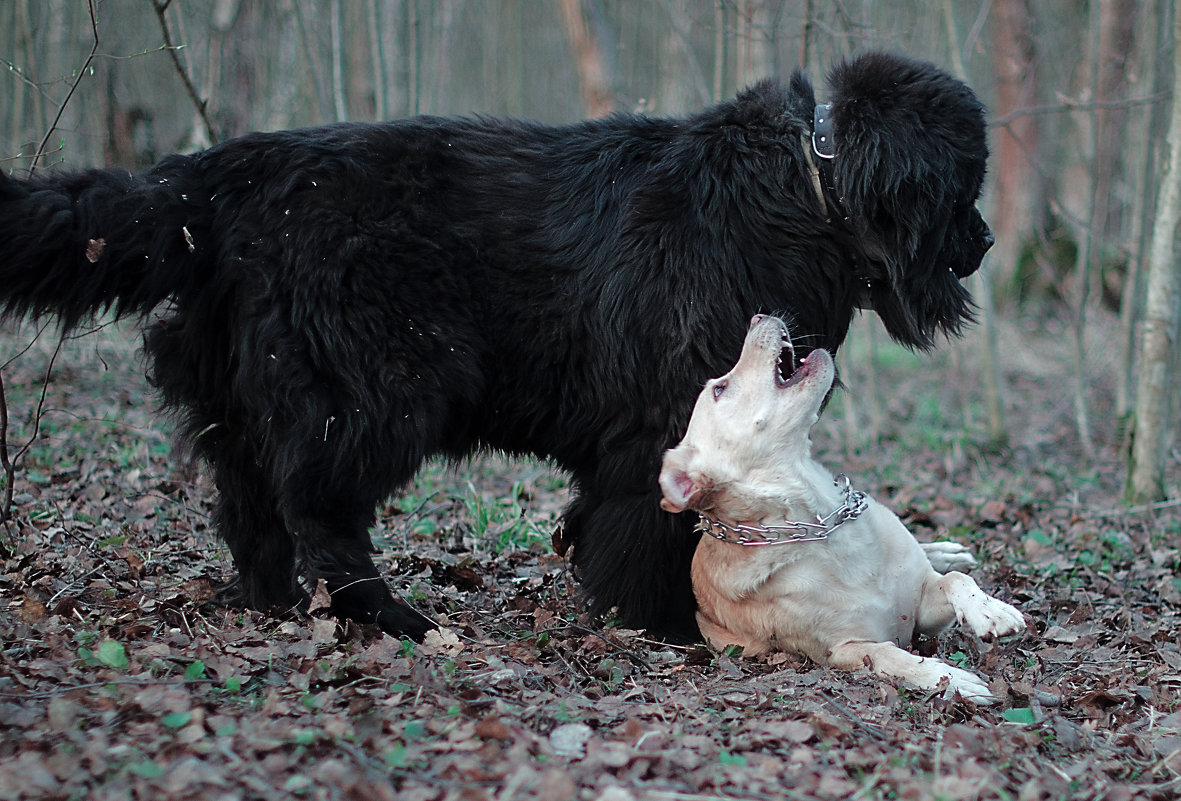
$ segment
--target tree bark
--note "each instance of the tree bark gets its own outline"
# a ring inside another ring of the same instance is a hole
[[[997,260],[991,253],[985,263],[985,269],[977,272],[970,280],[969,285],[978,304],[978,317],[982,334],[980,346],[981,367],[989,440],[993,447],[1005,447],[1008,442],[1008,429],[1005,421],[1003,387],[999,364],[999,352],[993,296],[993,282],[990,278],[992,272],[990,268]],[[944,1],[944,15],[953,70],[958,77],[966,81],[969,77],[964,63],[954,4],[949,0]],[[968,406],[964,403],[965,415]]]
[[[1157,172],[1168,121],[1168,108],[1165,103],[1155,102],[1137,112],[1131,127],[1143,129],[1138,139],[1138,152],[1136,156],[1137,186],[1134,205],[1128,223],[1131,255],[1120,298],[1119,344],[1121,355],[1119,380],[1117,384],[1116,413],[1125,447],[1130,441],[1136,380],[1135,368],[1138,352],[1138,323],[1142,316],[1146,264],[1151,245],[1152,221],[1156,212]],[[1135,95],[1166,95],[1170,80],[1168,60],[1155,58],[1156,54],[1168,52],[1172,21],[1172,3],[1159,2],[1155,10],[1146,12],[1141,22],[1140,40],[1143,44],[1139,65],[1131,70],[1141,76]]]
[[[601,44],[588,24],[582,0],[561,0],[560,6],[564,27],[574,53],[583,106],[589,117],[602,117],[616,110],[616,102],[606,67]]]
[[[386,108],[387,86],[387,72],[383,36],[382,16],[378,7],[378,0],[370,0],[367,10],[369,27],[371,65],[373,77],[373,99],[374,119],[381,121],[387,119],[389,115]]]
[[[1177,226],[1181,216],[1181,15],[1175,15],[1173,22],[1173,96],[1165,163],[1158,195],[1157,210],[1147,268],[1147,282],[1141,342],[1141,362],[1138,373],[1133,446],[1125,497],[1129,503],[1150,503],[1164,499],[1163,472],[1170,435],[1170,412],[1178,327],[1179,279],[1174,245]]]
[[[996,131],[995,210],[991,223],[997,242],[991,253],[993,284],[1002,298],[1011,289],[1016,275],[1021,244],[1029,234],[1034,206],[1034,190],[1037,173],[1030,161],[1030,154],[1036,153],[1038,132],[1036,117],[1028,115],[1015,118]],[[1035,56],[1030,14],[1025,0],[996,0],[991,28],[994,71],[996,82],[996,115],[1005,116],[1018,109],[1032,105],[1035,98],[1034,66]]]
[[[1083,132],[1084,149],[1090,151],[1090,162],[1086,171],[1086,204],[1078,221],[1075,273],[1075,301],[1073,327],[1074,405],[1077,434],[1084,456],[1089,459],[1095,455],[1086,398],[1087,381],[1086,336],[1087,309],[1089,301],[1094,249],[1100,236],[1101,214],[1100,185],[1106,183],[1104,176],[1110,172],[1110,167],[1104,159],[1101,144],[1100,113],[1098,109],[1079,120]],[[1101,25],[1105,0],[1092,3],[1090,16],[1088,77],[1091,81],[1087,93],[1093,101],[1102,100],[1100,78],[1103,53]]]
[[[767,0],[739,0],[737,8],[737,83],[739,88],[749,85],[759,79],[777,75],[775,62],[777,25],[776,20],[778,7]]]
[[[331,60],[333,94],[334,116],[336,121],[346,121],[348,118],[344,74],[344,59],[342,37],[342,11],[339,0],[332,0],[329,13],[330,18],[331,50],[330,56]]]
[[[725,8],[723,0],[716,0],[715,7],[714,73],[713,80],[713,102],[718,103],[722,98],[724,91],[723,85],[726,61],[726,41]]]

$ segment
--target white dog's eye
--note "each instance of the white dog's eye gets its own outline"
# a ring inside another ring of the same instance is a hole
[[[713,396],[716,401],[719,398],[727,388],[727,381],[717,381],[713,387]]]

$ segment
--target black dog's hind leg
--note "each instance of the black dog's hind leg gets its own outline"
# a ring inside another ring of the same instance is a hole
[[[259,414],[240,404],[244,393],[231,382],[237,371],[231,355],[236,349],[229,336],[234,323],[221,314],[177,314],[159,318],[145,330],[145,349],[150,361],[149,379],[159,388],[166,406],[177,415],[178,439],[211,467],[218,492],[213,519],[217,532],[230,549],[238,574],[221,593],[223,602],[260,610],[302,608],[309,599],[299,580],[295,543],[278,514],[274,482],[262,450],[263,434],[253,422]]]
[[[214,518],[219,534],[229,547],[239,575],[228,589],[230,602],[237,600],[247,607],[264,611],[273,608],[304,608],[309,598],[299,583],[295,543],[276,511],[274,495],[251,454],[238,447],[233,455],[223,448],[213,464],[219,492]]]
[[[368,530],[379,493],[343,469],[333,470],[297,448],[296,464],[284,476],[272,475],[279,464],[273,455],[252,447],[250,437],[242,436],[201,443],[199,448],[212,463],[219,494],[214,518],[220,535],[230,548],[239,577],[229,589],[229,601],[238,600],[250,609],[307,609],[308,591],[319,577],[325,580],[335,614],[365,623],[375,623],[392,635],[419,638],[436,625],[408,606],[394,599],[372,560]],[[306,589],[301,583],[301,577],[309,581]]]

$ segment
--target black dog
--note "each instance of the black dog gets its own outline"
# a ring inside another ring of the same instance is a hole
[[[151,376],[195,451],[211,465],[220,492],[216,522],[239,570],[242,601],[256,608],[304,603],[308,579],[325,578],[337,612],[397,634],[420,635],[433,624],[392,597],[371,560],[368,531],[378,502],[410,478],[431,453],[459,458],[482,449],[537,454],[570,472],[578,492],[565,514],[565,533],[593,612],[616,609],[622,622],[680,636],[695,634],[689,567],[695,544],[691,521],[661,511],[658,479],[663,451],[678,442],[703,381],[732,365],[753,312],[785,315],[803,347],[838,348],[858,307],[876,309],[894,339],[923,349],[971,319],[971,301],[959,280],[976,270],[992,236],[975,208],[987,156],[982,107],[968,87],[928,64],[872,53],[831,71],[832,106],[818,108],[807,78],[762,82],[732,100],[681,120],[623,115],[558,128],[516,121],[424,117],[385,124],[345,124],[240,137],[194,155],[169,157],[141,175],[106,169],[17,180],[0,176],[0,302],[6,313],[54,314],[68,327],[103,309],[146,316],[145,344]]]

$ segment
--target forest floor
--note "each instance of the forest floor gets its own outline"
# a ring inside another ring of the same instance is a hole
[[[374,536],[384,573],[402,596],[447,624],[423,644],[410,644],[322,615],[268,615],[217,606],[212,593],[231,573],[228,557],[208,525],[213,488],[202,471],[170,453],[166,424],[153,411],[132,328],[111,327],[65,343],[47,385],[39,436],[19,461],[14,519],[0,532],[0,797],[7,799],[698,799],[1173,799],[1181,795],[1181,520],[1177,506],[1128,511],[1120,502],[1123,476],[1112,406],[1116,351],[1099,320],[1087,357],[1094,454],[1080,447],[1074,421],[1069,334],[1049,317],[1000,327],[1009,447],[989,447],[984,431],[975,345],[967,341],[921,357],[899,350],[861,324],[841,358],[855,408],[838,395],[817,430],[817,455],[894,509],[922,541],[949,538],[971,544],[981,565],[973,573],[986,590],[1020,607],[1031,627],[1026,635],[987,645],[954,628],[925,647],[989,678],[1002,704],[984,708],[882,681],[865,672],[838,673],[789,655],[753,660],[696,647],[676,647],[584,617],[568,564],[548,545],[568,492],[566,478],[542,464],[491,457],[455,467],[435,465],[381,510]],[[11,413],[9,449],[24,445],[56,338],[49,332],[1,371]],[[0,364],[26,347],[34,331],[27,326],[0,333]],[[1167,478],[1175,495],[1180,471],[1174,451]]]

